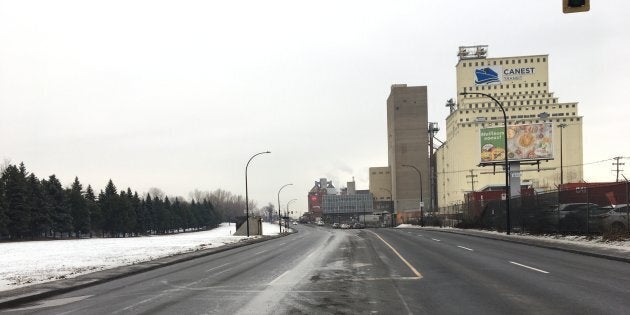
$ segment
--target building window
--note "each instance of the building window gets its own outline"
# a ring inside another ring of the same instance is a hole
[[[464,61],[463,66],[464,67],[466,67],[466,63]]]
[[[537,58],[537,62],[540,62],[540,58]]]
[[[546,58],[544,56],[543,58],[543,62],[546,62]]]

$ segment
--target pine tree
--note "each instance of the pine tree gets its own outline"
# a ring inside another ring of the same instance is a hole
[[[88,210],[89,215],[90,213],[90,221],[91,231],[96,233],[103,232],[103,219],[101,211],[96,201],[96,197],[92,188],[89,184],[86,189],[85,196],[86,203]]]
[[[135,220],[133,230],[136,235],[145,234],[143,230],[145,225],[144,220],[144,216],[142,204],[137,192],[134,193],[131,199],[132,208],[134,212],[134,216]],[[130,189],[128,192],[131,193]]]
[[[117,192],[116,188],[111,179],[110,179],[105,189],[105,191],[100,193],[98,203],[102,213],[103,219],[103,230],[109,232],[111,236],[116,236],[120,233],[122,229],[120,225],[120,220],[121,212],[119,208],[119,196]]]
[[[163,208],[164,208],[162,200],[160,200],[157,196],[153,198],[152,205],[152,209],[156,220],[155,222],[156,230],[159,234],[163,234],[166,232],[166,228],[168,220]]]
[[[19,170],[14,164],[7,167],[2,177],[5,189],[5,198],[6,214],[10,223],[8,230],[11,238],[14,239],[22,238],[29,234],[30,234],[30,210],[27,205],[26,194],[26,184],[25,171],[22,163]]]
[[[5,193],[5,186],[3,178],[4,171],[3,174],[0,174],[0,237],[3,236],[8,235],[9,218],[6,214]]]
[[[49,176],[49,179],[43,183],[44,193],[46,203],[49,208],[51,216],[53,233],[60,232],[62,237],[64,232],[70,233],[73,229],[73,223],[71,214],[69,209],[64,191],[59,181],[54,174]]]
[[[78,239],[83,233],[88,233],[90,230],[90,215],[86,200],[83,196],[83,188],[78,179],[76,176],[70,190],[69,189],[67,193],[68,203],[73,219],[74,225],[74,231]]]
[[[49,211],[50,209],[47,205],[43,189],[42,183],[34,174],[30,174],[27,180],[26,186],[27,188],[27,197],[28,203],[31,213],[31,223],[30,221],[31,235],[34,237],[39,237],[46,236],[47,232],[51,230],[52,224],[51,215]]]
[[[156,217],[154,214],[154,209],[152,200],[150,194],[147,195],[143,201],[143,215],[145,223],[144,228],[150,235],[157,232],[156,222]]]

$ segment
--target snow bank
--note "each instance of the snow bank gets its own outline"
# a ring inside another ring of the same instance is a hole
[[[235,231],[235,224],[222,223],[218,228],[207,231],[184,233],[169,235],[122,238],[108,238],[78,239],[0,243],[0,291],[13,289],[18,287],[60,279],[69,278],[88,273],[125,265],[129,265],[168,256],[210,248],[218,247],[226,244],[235,243],[247,238],[243,236],[231,236]],[[278,226],[263,222],[263,235],[278,235]]]

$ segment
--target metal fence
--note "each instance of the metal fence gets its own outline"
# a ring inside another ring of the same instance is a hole
[[[513,232],[526,232],[532,234],[565,234],[588,235],[618,235],[630,233],[630,186],[628,182],[602,185],[585,184],[581,187],[537,193],[530,196],[522,196],[510,199],[510,221]],[[507,225],[505,200],[467,200],[465,203],[441,208],[432,220],[427,219],[425,224],[466,228],[475,228],[505,231]]]

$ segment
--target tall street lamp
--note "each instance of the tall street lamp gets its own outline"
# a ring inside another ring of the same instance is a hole
[[[253,155],[248,161],[246,165],[245,172],[246,195],[246,217],[247,237],[251,236],[250,235],[249,222],[249,212],[248,193],[248,179],[247,175],[249,163],[251,162],[254,157],[259,156],[257,155],[272,153],[269,151],[264,151]]]
[[[278,217],[280,233],[282,232],[281,217],[281,210],[280,197],[280,193],[282,190],[284,188],[294,184],[290,183],[282,186],[278,191],[278,199],[277,197],[278,203]]]
[[[423,204],[422,179],[422,174],[418,168],[412,165],[408,165],[404,164],[401,166],[405,167],[409,167],[412,168],[418,173],[420,182],[420,225],[423,226],[424,226],[423,212]]]
[[[564,184],[563,183],[563,129],[567,127],[568,125],[564,123],[562,123],[557,126],[560,128],[560,185]]]
[[[510,194],[509,171],[508,153],[507,132],[507,116],[504,108],[500,102],[492,96],[488,94],[484,93],[474,92],[462,92],[458,95],[481,95],[487,97],[491,99],[498,105],[502,112],[504,120],[504,151],[505,159],[504,161],[505,165],[505,169],[506,205],[506,227],[507,235],[510,235],[511,228],[510,217]]]
[[[391,223],[391,227],[395,226],[394,225],[394,215],[393,198],[392,191],[388,189],[384,188],[379,188],[388,192],[389,192],[390,198],[390,211]]]

